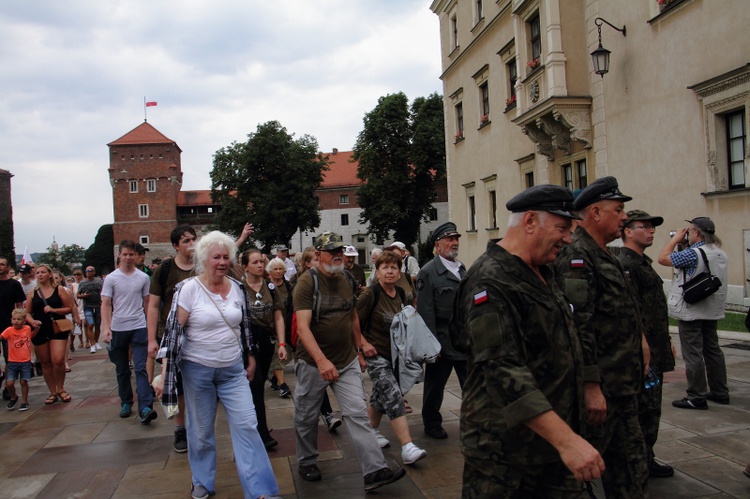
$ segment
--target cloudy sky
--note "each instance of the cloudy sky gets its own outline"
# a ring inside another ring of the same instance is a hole
[[[0,168],[11,171],[16,251],[44,252],[54,238],[60,245],[75,243],[88,248],[101,224],[113,223],[107,144],[144,122],[143,98],[159,102],[148,110],[148,121],[182,148],[183,190],[209,189],[213,152],[236,141],[241,141],[261,123],[277,119],[291,134],[315,136],[322,151],[352,149],[364,117],[384,94],[402,91],[411,99],[441,91],[438,19],[429,9],[430,0],[151,0],[79,0],[71,3],[54,0],[2,0],[0,8]]]

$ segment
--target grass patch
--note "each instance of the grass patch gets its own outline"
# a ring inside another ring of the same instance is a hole
[[[719,330],[739,332],[747,333],[748,331],[745,325],[745,320],[746,314],[742,313],[728,312],[727,310],[725,318],[718,321],[717,328]],[[670,317],[668,322],[672,326],[677,326],[677,320]]]

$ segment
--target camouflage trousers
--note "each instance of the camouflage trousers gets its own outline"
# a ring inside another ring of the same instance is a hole
[[[370,405],[379,412],[387,415],[390,421],[407,414],[403,396],[402,396],[399,385],[394,373],[391,362],[380,355],[366,359],[367,367],[367,372],[372,382],[372,391],[370,399]]]
[[[463,499],[507,498],[520,499],[534,498],[545,499],[579,499],[590,497],[584,484],[575,480],[573,476],[561,462],[537,465],[520,465],[496,463],[489,460],[474,459],[466,457],[464,465],[462,495]]]
[[[638,396],[638,418],[643,435],[647,451],[647,460],[651,462],[654,458],[653,448],[657,440],[661,414],[663,374],[659,374],[660,383],[647,389],[643,386]]]
[[[596,427],[588,426],[586,430],[586,439],[600,452],[607,468],[601,478],[607,498],[631,499],[648,497],[647,483],[648,475],[646,446],[639,422],[637,395],[619,397],[607,397],[607,418],[604,424]]]

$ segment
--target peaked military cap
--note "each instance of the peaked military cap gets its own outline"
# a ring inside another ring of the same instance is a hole
[[[432,233],[430,237],[430,241],[433,246],[439,240],[448,237],[454,236],[461,237],[461,234],[457,231],[457,227],[454,223],[450,222],[445,222],[436,228]]]
[[[632,223],[636,221],[644,221],[649,222],[655,227],[662,225],[664,221],[663,217],[656,216],[651,216],[646,212],[642,210],[632,210],[627,212],[627,218],[625,222],[624,227],[626,227]]]
[[[596,202],[604,200],[619,200],[625,202],[632,200],[632,197],[625,195],[619,191],[617,179],[611,176],[607,176],[598,179],[585,188],[575,200],[575,209],[580,210]]]
[[[510,211],[515,213],[529,211],[529,210],[549,212],[564,217],[574,219],[581,219],[574,211],[573,195],[570,190],[564,187],[550,184],[532,186],[518,194],[506,203],[506,208]]]
[[[337,249],[342,248],[345,246],[343,239],[341,235],[337,233],[329,231],[326,231],[315,238],[314,245],[315,249],[321,251],[328,251]]]

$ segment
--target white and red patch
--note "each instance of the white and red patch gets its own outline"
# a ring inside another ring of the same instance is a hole
[[[488,294],[486,290],[484,290],[474,295],[473,300],[474,306],[479,305],[488,301]]]
[[[570,263],[571,268],[583,268],[584,266],[584,260],[582,259],[572,259]]]

